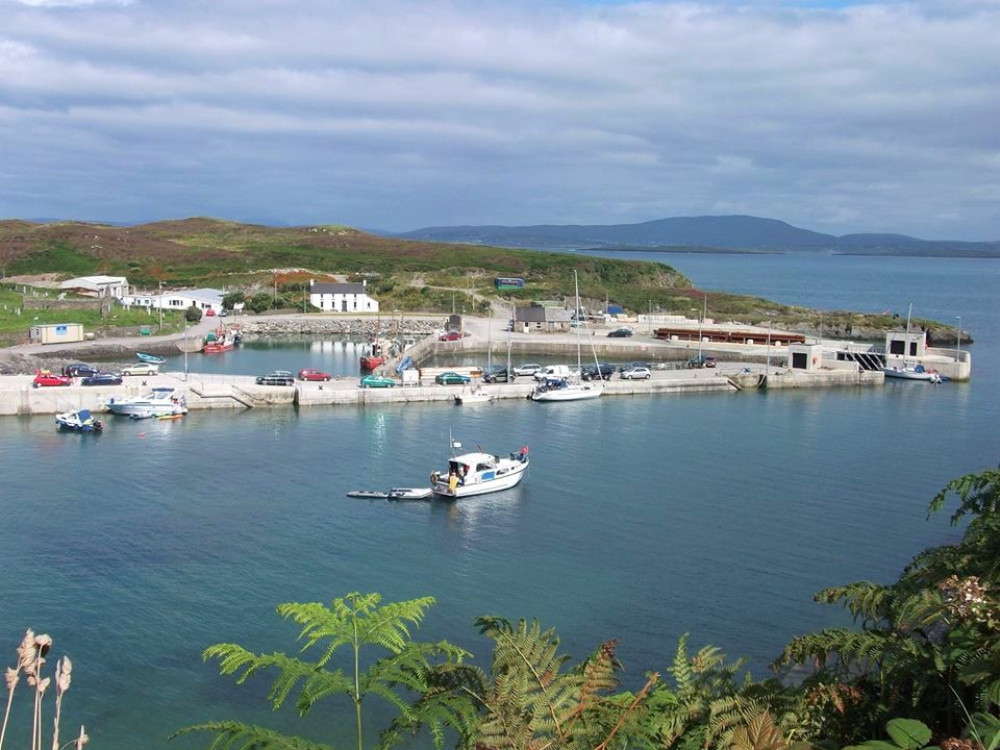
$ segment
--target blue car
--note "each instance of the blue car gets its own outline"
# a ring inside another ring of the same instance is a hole
[[[123,381],[121,375],[112,373],[99,373],[81,378],[80,384],[84,386],[121,385]]]

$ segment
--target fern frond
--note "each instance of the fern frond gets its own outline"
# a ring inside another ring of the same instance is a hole
[[[974,515],[978,517],[989,515],[995,516],[1000,508],[1000,468],[966,475],[950,481],[932,500],[927,511],[928,517],[943,508],[950,494],[955,493],[960,501],[959,506],[950,518],[951,525],[956,526],[967,515]]]
[[[271,668],[276,668],[280,671],[272,684],[269,694],[274,709],[279,708],[298,683],[309,678],[317,673],[318,668],[316,664],[289,657],[283,653],[277,652],[270,654],[255,654],[236,644],[216,644],[203,651],[203,660],[218,659],[220,673],[226,675],[242,671],[237,680],[237,684],[243,684],[246,680],[257,672]]]
[[[736,728],[733,733],[731,746],[733,750],[787,750],[790,745],[768,711],[763,711],[749,719],[746,724]]]
[[[170,736],[170,740],[181,735],[197,732],[210,732],[216,735],[210,746],[210,750],[334,750],[331,746],[314,742],[300,737],[284,735],[262,727],[229,721],[207,723],[184,728]]]

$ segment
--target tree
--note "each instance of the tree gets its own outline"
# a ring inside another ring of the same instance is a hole
[[[311,661],[287,656],[283,653],[255,654],[236,644],[217,644],[205,650],[202,658],[218,660],[221,674],[238,674],[237,683],[241,684],[259,671],[277,670],[269,695],[275,711],[281,707],[292,692],[299,689],[295,705],[300,715],[305,715],[322,699],[334,695],[345,695],[354,705],[358,750],[363,750],[363,700],[371,694],[391,703],[404,717],[411,713],[410,705],[398,692],[400,688],[420,693],[430,688],[422,676],[428,674],[432,663],[442,659],[447,663],[459,662],[469,654],[445,641],[434,643],[415,642],[410,638],[409,626],[418,626],[435,599],[428,597],[381,605],[381,595],[353,592],[333,601],[329,608],[319,603],[288,603],[277,606],[278,614],[303,626],[298,639],[303,642],[302,654],[320,645],[318,659]],[[292,737],[264,728],[233,721],[219,721],[186,728],[177,734],[198,731],[215,732],[214,748],[253,748],[257,750],[325,750],[329,747],[300,737]],[[388,653],[362,671],[360,653],[363,646],[377,646]],[[344,646],[350,650],[350,669],[331,668],[331,660]]]
[[[273,300],[272,295],[265,293],[258,293],[253,296],[246,304],[249,309],[255,313],[259,313],[272,308]]]
[[[203,313],[196,305],[191,305],[186,309],[184,314],[185,320],[191,323],[196,323],[201,321]]]
[[[244,303],[246,302],[246,297],[243,291],[234,291],[225,295],[222,300],[222,307],[228,310],[233,310],[237,304]]]

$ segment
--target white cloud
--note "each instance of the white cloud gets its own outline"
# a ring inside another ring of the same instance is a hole
[[[207,213],[202,201],[224,215],[259,213],[295,221],[335,221],[400,229],[429,224],[639,221],[673,215],[714,213],[727,205],[829,231],[896,231],[933,236],[987,237],[997,224],[997,209],[979,198],[1000,190],[1000,153],[999,6],[991,2],[873,3],[822,8],[769,3],[514,4],[377,2],[373,4],[303,0],[294,6],[265,0],[163,0],[157,3],[1,1],[5,23],[0,32],[0,161],[14,177],[0,176],[0,201],[18,214],[120,219]],[[65,177],[79,172],[100,183],[100,190],[72,192]],[[136,195],[151,173],[161,182],[145,204]],[[233,176],[265,172],[278,190]],[[352,186],[350,192],[325,190],[331,184]]]

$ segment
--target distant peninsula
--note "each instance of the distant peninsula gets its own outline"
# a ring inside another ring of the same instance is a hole
[[[819,252],[860,255],[1000,258],[1000,241],[976,242],[919,239],[901,234],[860,233],[838,236],[806,230],[776,219],[735,215],[666,218],[642,223],[609,225],[451,226],[429,227],[390,236],[417,240],[547,250],[640,250],[654,252],[704,253],[709,252]]]

